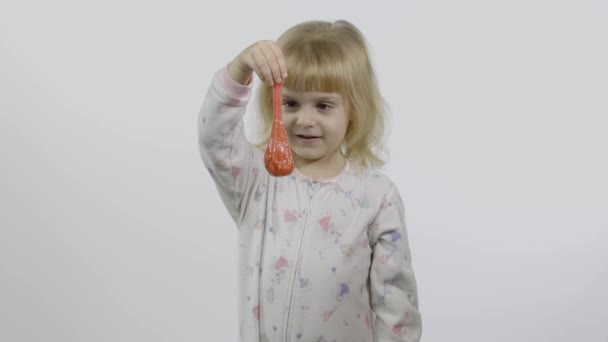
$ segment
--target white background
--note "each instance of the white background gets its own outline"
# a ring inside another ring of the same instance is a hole
[[[608,133],[608,4],[601,0],[430,1],[398,2],[266,1],[215,2],[199,1],[92,1],[3,1],[0,10],[0,341],[237,341],[237,233],[197,152],[196,117],[213,73],[251,43],[261,39],[275,39],[287,28],[306,19],[349,19],[363,31],[369,41],[381,89],[391,108],[391,127],[387,141],[392,155],[385,171],[397,184],[405,200],[412,258],[417,276],[423,325],[423,341],[513,342],[606,342],[608,338]]]

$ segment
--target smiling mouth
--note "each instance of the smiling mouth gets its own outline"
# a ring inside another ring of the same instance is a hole
[[[316,136],[300,135],[295,135],[299,138],[307,140],[311,140],[316,139],[321,137]]]

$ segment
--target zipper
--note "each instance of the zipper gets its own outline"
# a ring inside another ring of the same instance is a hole
[[[319,185],[317,181],[308,181],[308,196],[307,203],[305,209],[305,216],[302,230],[298,246],[296,263],[293,269],[292,278],[289,295],[287,311],[285,321],[285,328],[284,341],[288,341],[289,331],[290,315],[292,307],[293,296],[294,288],[294,284],[296,280],[298,265],[299,267],[300,262],[303,239],[307,227],[308,213],[311,201]]]

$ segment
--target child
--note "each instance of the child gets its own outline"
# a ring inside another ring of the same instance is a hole
[[[202,159],[215,183],[222,199],[239,230],[239,316],[241,341],[420,341],[421,329],[416,282],[412,267],[405,224],[403,203],[395,184],[376,168],[383,163],[372,149],[377,146],[383,132],[382,103],[364,38],[358,29],[347,21],[327,22],[313,21],[296,25],[285,32],[277,41],[260,41],[246,48],[231,62],[216,73],[201,109],[198,120],[199,149]],[[296,167],[290,176],[272,177],[264,166],[264,145],[268,142],[272,120],[272,84],[283,82],[283,119]],[[258,146],[250,145],[244,134],[242,121],[251,93],[254,71],[265,84],[260,87],[260,106],[265,140]]]

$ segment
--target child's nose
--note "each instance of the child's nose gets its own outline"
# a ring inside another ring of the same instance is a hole
[[[298,113],[297,122],[296,120],[297,125],[302,126],[310,126],[314,125],[315,122],[313,117],[313,113],[307,110],[302,110]]]

